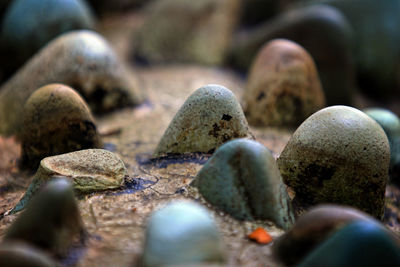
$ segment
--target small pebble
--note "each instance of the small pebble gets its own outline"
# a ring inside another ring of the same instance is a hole
[[[52,84],[40,88],[33,93],[26,103],[23,112],[23,122],[20,135],[22,151],[21,156],[21,165],[32,169],[36,169],[42,159],[46,157],[84,149],[95,148],[102,148],[102,142],[96,128],[94,120],[86,103],[76,91],[69,87],[61,84]]]
[[[204,198],[213,205],[239,220],[271,220],[280,227],[284,229],[288,229],[294,221],[294,217],[291,207],[290,201],[274,158],[269,150],[262,145],[252,140],[240,139],[228,142],[220,147],[198,173],[193,184],[197,187]]]
[[[273,126],[296,127],[312,114],[325,106],[325,100],[323,91],[315,64],[312,58],[306,50],[299,45],[291,41],[283,39],[275,39],[265,44],[260,50],[251,67],[244,95],[244,109],[246,117],[250,124],[258,126]]]
[[[177,154],[196,152],[212,153],[217,148],[224,143],[232,139],[246,137],[251,138],[249,131],[247,122],[241,107],[233,93],[228,89],[219,85],[207,85],[196,90],[185,102],[173,119],[161,139],[155,152],[155,156],[172,153]]]
[[[159,210],[153,212],[147,224],[145,244],[140,266],[150,267],[155,266],[196,266],[196,264],[216,264],[224,262],[224,256],[218,231],[214,221],[207,210],[198,204],[191,201],[180,201],[171,202]]]
[[[285,147],[277,161],[280,170],[285,183],[295,191],[297,200],[304,205],[323,203],[333,203],[353,206],[372,215],[376,218],[381,219],[384,213],[385,192],[389,169],[390,153],[388,140],[380,125],[364,113],[354,108],[343,106],[331,106],[315,113],[299,126]]]

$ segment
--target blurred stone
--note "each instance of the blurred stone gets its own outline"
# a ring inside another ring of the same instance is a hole
[[[232,44],[228,63],[239,69],[247,71],[248,70],[258,51],[266,42],[278,38],[283,38],[291,40],[297,43],[310,53],[316,64],[317,68],[325,94],[327,105],[342,104],[351,104],[353,93],[355,86],[355,72],[352,52],[353,42],[353,34],[352,29],[344,16],[335,8],[325,5],[314,6],[296,9],[285,12],[275,18],[264,23],[251,30],[238,35]]]
[[[74,31],[62,35],[51,42],[37,54],[7,82],[0,89],[0,134],[13,134],[19,129],[20,115],[25,102],[34,91],[43,86],[52,83],[61,83],[70,86],[78,91],[88,103],[92,111],[99,113],[107,112],[116,109],[141,103],[144,99],[143,93],[138,90],[136,83],[127,72],[105,39],[95,32],[87,31]]]
[[[360,220],[367,221],[375,221],[373,218],[362,212],[352,208],[342,206],[330,205],[322,205],[313,208],[301,215],[291,229],[273,243],[273,252],[276,257],[287,266],[292,266],[296,265],[308,254],[336,231],[344,227],[349,223]]]
[[[152,214],[148,222],[146,232],[146,240],[140,266],[144,266],[148,267],[155,266],[191,266],[196,264],[211,263],[222,263],[224,260],[224,255],[218,231],[214,221],[206,209],[199,205],[191,201],[174,201]]]
[[[390,156],[389,144],[386,135],[380,126],[366,114],[354,108],[343,106],[333,106],[321,110],[315,113],[299,126],[285,147],[277,161],[280,170],[285,183],[295,191],[297,199],[305,204],[332,203],[354,206],[381,220],[384,212],[385,192],[388,175]]]
[[[240,0],[204,0],[200,1],[180,0],[158,0],[148,6],[147,9],[148,16],[144,24],[135,37],[134,44],[134,53],[135,57],[152,63],[173,62],[193,62],[213,65],[222,63],[224,59],[226,51],[232,38],[233,31],[238,21]]]
[[[191,152],[198,152],[211,153],[218,147],[227,141],[236,138],[251,137],[246,119],[244,115],[241,107],[233,93],[228,89],[219,85],[207,85],[196,90],[185,102],[176,114],[161,139],[156,149],[155,154],[157,156],[170,153],[179,154]]]
[[[90,10],[85,1],[77,0],[14,0],[7,10],[3,20],[1,29],[0,40],[3,51],[1,58],[1,67],[9,76],[20,67],[41,48],[54,38],[63,33],[68,31],[82,29],[92,29],[94,26],[94,19]]]
[[[84,235],[84,226],[80,216],[79,209],[74,194],[72,185],[68,180],[61,178],[50,180],[35,198],[28,204],[27,208],[13,223],[8,229],[4,238],[6,240],[17,240],[27,242],[37,247],[50,252],[56,255],[61,256],[65,255],[70,247],[74,243],[81,242]]]
[[[298,266],[301,267],[320,266],[329,267],[335,267],[339,266],[343,267],[366,266],[400,266],[400,247],[394,236],[384,226],[374,222],[368,221],[358,221],[350,224],[338,231],[331,237],[309,254]]]
[[[242,220],[271,220],[277,225],[282,228],[287,229],[293,224],[294,218],[289,197],[287,193],[274,158],[269,150],[262,145],[252,140],[239,139],[228,142],[220,147],[203,167],[197,175],[194,184],[206,200],[218,208],[226,212],[235,218]]]
[[[21,160],[21,165],[32,169],[36,169],[42,159],[46,157],[89,148],[101,148],[102,144],[101,139],[96,129],[95,123],[90,111],[85,102],[72,88],[59,84],[52,84],[40,88],[33,93],[26,103],[23,112],[23,121],[20,135],[22,151]]]
[[[246,117],[250,124],[261,126],[271,126],[296,127],[312,114],[325,106],[324,94],[314,62],[310,55],[300,46],[295,43],[288,40],[281,39],[277,39],[269,42],[261,48],[253,63],[250,71],[244,96],[244,109]]]

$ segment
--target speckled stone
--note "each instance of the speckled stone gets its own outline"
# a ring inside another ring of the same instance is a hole
[[[244,109],[247,120],[250,124],[258,126],[273,126],[296,127],[312,114],[325,106],[325,100],[323,91],[315,64],[309,53],[299,45],[289,40],[281,39],[276,39],[267,43],[261,48],[252,65],[244,94]]]
[[[350,224],[338,231],[332,236],[307,256],[307,258],[297,266],[302,267],[320,266],[329,267],[335,267],[339,266],[343,267],[366,266],[400,266],[400,247],[397,239],[395,239],[394,234],[390,233],[384,226],[370,221],[358,221]]]
[[[173,153],[178,154],[192,152],[201,152],[210,153],[225,142],[235,138],[251,137],[246,119],[244,115],[241,107],[233,93],[228,89],[219,85],[207,85],[196,90],[185,102],[173,119],[165,132],[158,145],[155,152],[156,156],[164,154]]]
[[[7,10],[2,24],[0,37],[4,51],[0,60],[3,64],[0,66],[12,72],[18,68],[48,42],[65,32],[73,30],[84,29],[94,29],[94,19],[91,11],[85,1],[77,0],[14,0]]]
[[[305,204],[328,203],[333,203],[354,206],[370,214],[379,219],[383,216],[385,200],[384,196],[388,175],[390,156],[389,144],[386,135],[380,126],[366,114],[354,108],[343,106],[332,106],[316,112],[300,125],[287,144],[277,161],[280,170],[285,183],[294,189],[297,199]]]
[[[21,156],[21,165],[28,168],[36,169],[42,159],[46,157],[89,148],[101,148],[102,144],[101,139],[97,131],[95,123],[90,111],[86,103],[76,91],[69,87],[61,84],[52,84],[40,88],[32,94],[26,103],[23,111],[22,124],[20,135],[22,151]]]
[[[102,149],[88,149],[50,157],[48,157],[42,160],[33,180],[23,197],[10,213],[14,213],[23,209],[28,202],[46,182],[52,179],[55,175],[67,177],[73,184],[74,190],[82,194],[97,191],[119,188],[122,184],[127,173],[124,163],[116,154]]]
[[[184,201],[180,200],[171,202],[164,207],[154,212],[151,216],[148,222],[146,232],[146,240],[140,266],[150,267],[157,266],[186,266],[198,264],[211,263],[215,264],[224,262],[224,255],[218,231],[214,221],[206,209],[198,204],[191,201]]]
[[[26,210],[17,218],[7,230],[4,240],[18,240],[26,242],[59,256],[66,254],[69,247],[75,242],[79,242],[83,236],[84,232],[84,226],[79,211],[78,205],[74,195],[72,183],[66,179],[60,178],[49,181],[39,193],[32,200],[28,205]]]
[[[301,215],[291,229],[273,243],[273,252],[276,257],[287,266],[293,266],[297,264],[309,253],[328,238],[334,232],[352,222],[361,220],[366,221],[376,221],[371,217],[361,211],[349,207],[332,205],[322,205],[313,208]]]
[[[53,267],[58,266],[47,254],[40,250],[23,242],[7,241],[0,244],[0,266],[5,267]]]
[[[17,132],[21,120],[20,118],[24,104],[31,94],[40,87],[53,83],[60,83],[68,85],[77,90],[88,103],[92,111],[99,113],[107,112],[115,109],[138,104],[144,100],[144,94],[138,90],[135,79],[125,69],[105,39],[95,32],[81,30],[83,31],[73,31],[62,35],[52,41],[32,58],[9,80],[0,88],[0,134],[13,134]]]
[[[290,201],[274,158],[269,150],[262,145],[252,140],[238,139],[229,142],[221,146],[197,174],[194,184],[206,200],[218,208],[226,212],[237,219],[244,220],[270,220],[280,227],[286,229],[290,227],[294,221],[294,217],[291,207]]]

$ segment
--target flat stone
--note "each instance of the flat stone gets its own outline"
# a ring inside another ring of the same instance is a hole
[[[390,156],[389,144],[386,135],[380,126],[366,114],[354,108],[343,106],[333,106],[321,110],[315,113],[299,126],[285,147],[277,161],[280,170],[285,183],[295,191],[297,200],[304,204],[331,203],[350,205],[381,219],[384,213],[385,191],[388,176]]]
[[[199,191],[208,202],[239,220],[270,220],[280,227],[286,229],[290,227],[294,221],[294,217],[291,207],[290,201],[274,158],[269,150],[262,145],[252,140],[238,139],[226,143],[220,147],[198,173],[194,182]]]
[[[250,70],[244,95],[244,109],[246,117],[250,124],[258,126],[270,126],[297,127],[307,118],[312,114],[325,106],[325,99],[315,64],[312,58],[306,50],[299,45],[291,41],[283,39],[275,39],[265,44],[260,50],[254,60]]]
[[[161,139],[155,151],[156,156],[170,153],[179,154],[193,152],[199,152],[210,153],[225,142],[235,138],[252,137],[249,131],[247,122],[240,105],[233,93],[228,89],[219,85],[207,85],[196,90],[185,102],[176,114]]]

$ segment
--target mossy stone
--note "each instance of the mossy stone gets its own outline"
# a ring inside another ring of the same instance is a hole
[[[293,266],[297,264],[314,249],[332,235],[336,231],[355,221],[376,221],[368,215],[358,210],[349,207],[333,205],[322,205],[315,207],[304,213],[298,218],[292,228],[274,242],[272,250],[275,256],[286,265]]]
[[[34,56],[11,78],[0,89],[0,134],[7,135],[16,133],[20,126],[22,109],[26,101],[33,92],[43,86],[53,83],[61,83],[76,89],[88,103],[92,111],[96,113],[102,113],[128,106],[133,106],[140,103],[144,100],[144,94],[137,88],[136,81],[127,71],[105,39],[95,32],[83,30],[63,34],[52,41]]]
[[[169,203],[164,207],[154,212],[149,219],[146,231],[146,240],[140,266],[152,267],[155,266],[188,266],[205,263],[215,264],[224,262],[224,255],[218,230],[213,219],[207,210],[198,204],[191,201],[184,201],[180,200]]]
[[[304,204],[333,203],[353,206],[372,215],[381,220],[384,211],[385,191],[388,175],[390,156],[389,144],[386,135],[380,126],[366,114],[354,108],[343,106],[333,106],[321,110],[315,113],[299,126],[285,147],[277,161],[280,170],[285,183],[296,191],[296,198]]]
[[[290,227],[294,221],[294,217],[292,211],[290,201],[274,158],[269,150],[262,145],[252,140],[238,139],[229,142],[221,146],[197,174],[194,184],[205,199],[210,203],[219,209],[225,211],[233,217],[240,220],[270,220],[280,227],[286,229]]]
[[[59,256],[65,256],[70,246],[75,242],[79,243],[84,233],[84,227],[83,222],[80,216],[78,205],[74,195],[72,183],[66,179],[60,178],[49,181],[39,193],[32,200],[28,205],[26,210],[14,221],[7,231],[4,238],[6,240],[17,240],[24,241]]]
[[[51,84],[40,88],[32,94],[26,103],[23,112],[23,121],[20,133],[22,151],[21,156],[21,162],[22,166],[36,169],[42,159],[46,157],[70,152],[85,149],[102,147],[102,141],[97,131],[95,123],[90,111],[86,103],[75,90],[69,87],[61,84]]]
[[[325,99],[315,64],[312,58],[306,50],[299,45],[291,41],[282,39],[275,39],[265,44],[260,50],[254,61],[250,70],[244,95],[244,109],[246,117],[250,124],[260,126],[273,126],[296,127],[312,114],[325,106]]]
[[[166,130],[157,147],[155,153],[156,156],[169,153],[178,154],[194,152],[199,152],[210,153],[225,142],[235,138],[251,137],[249,131],[247,122],[240,105],[233,93],[228,89],[219,85],[207,85],[196,90],[185,102],[176,114]]]
[[[400,247],[398,242],[392,233],[391,233],[381,225],[370,221],[358,221],[350,224],[338,231],[331,237],[309,254],[305,260],[298,265],[300,267],[322,266],[329,267],[339,266],[343,267],[366,266],[400,266]]]

